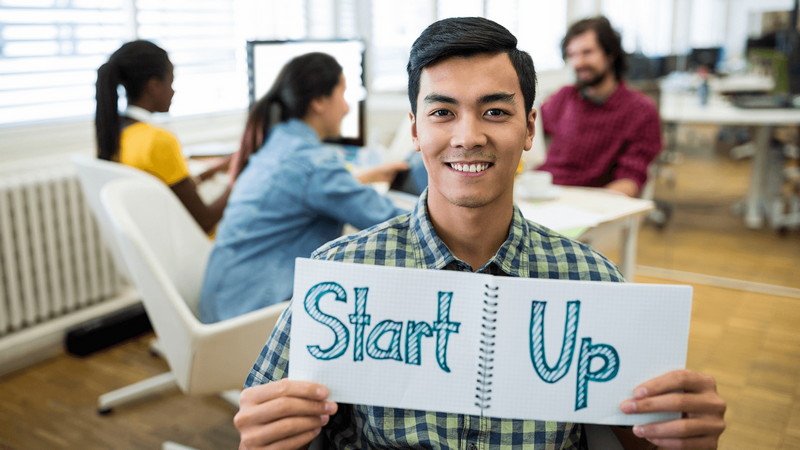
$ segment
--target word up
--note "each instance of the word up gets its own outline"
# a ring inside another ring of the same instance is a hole
[[[532,301],[532,306],[530,328],[530,356],[535,370],[540,379],[548,383],[556,383],[566,375],[570,367],[576,343],[580,306],[580,301],[568,301],[561,353],[557,362],[554,367],[550,367],[545,360],[544,325],[544,315],[547,302]],[[619,355],[614,347],[606,344],[592,344],[592,338],[587,337],[582,339],[578,361],[575,411],[588,407],[588,381],[607,382],[615,378],[619,370]],[[596,370],[590,370],[591,364],[593,358],[600,358],[603,364]]]

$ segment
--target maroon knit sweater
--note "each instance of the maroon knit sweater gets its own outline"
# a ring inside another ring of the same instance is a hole
[[[614,180],[628,178],[636,182],[640,189],[646,180],[648,165],[661,150],[660,128],[658,111],[652,101],[643,94],[629,90],[623,81],[602,105],[583,98],[578,88],[568,85],[546,100],[541,109],[545,133],[552,137],[545,163],[538,169],[553,173],[553,184],[578,186],[601,187]]]

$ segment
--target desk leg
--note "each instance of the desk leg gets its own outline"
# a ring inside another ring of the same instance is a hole
[[[756,150],[754,155],[753,164],[744,220],[747,227],[753,229],[761,228],[763,226],[764,218],[762,210],[763,196],[763,187],[765,179],[770,139],[772,132],[772,126],[761,126],[757,128],[755,143]]]
[[[630,282],[634,282],[635,272],[638,233],[640,222],[640,216],[634,216],[626,219],[624,227],[622,231],[621,241],[622,245],[620,257],[621,259],[619,268],[626,281]]]

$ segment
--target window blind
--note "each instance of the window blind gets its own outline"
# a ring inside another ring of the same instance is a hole
[[[127,22],[122,0],[0,0],[0,126],[24,122],[42,121],[68,117],[88,117],[94,114],[96,70],[106,60],[108,55],[124,42]]]
[[[244,109],[248,103],[246,71],[245,40],[244,33],[237,31],[234,7],[234,0],[135,0],[135,9],[138,38],[152,41],[167,51],[174,66],[175,76],[174,84],[175,94],[170,112],[174,116],[181,116]]]
[[[97,68],[107,60],[109,55],[127,41],[139,38],[152,41],[166,50],[175,67],[174,95],[171,116],[180,116],[246,109],[247,99],[245,31],[236,26],[235,0],[0,0],[0,126],[57,119],[92,118],[95,110],[95,85]]]

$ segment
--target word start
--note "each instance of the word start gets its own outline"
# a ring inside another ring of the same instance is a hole
[[[438,292],[438,319],[431,324],[424,322],[408,321],[405,337],[406,364],[420,365],[420,350],[422,337],[432,337],[436,332],[436,357],[439,367],[446,372],[450,372],[446,362],[447,347],[450,333],[458,333],[460,323],[449,321],[449,314],[452,297],[452,292]],[[339,284],[332,282],[324,282],[313,286],[308,292],[304,301],[305,309],[312,319],[328,327],[334,332],[335,338],[334,343],[327,349],[322,349],[318,346],[307,346],[311,355],[320,360],[331,360],[343,355],[349,344],[349,331],[341,321],[320,311],[319,306],[320,299],[327,294],[335,294],[335,301],[347,302],[346,292]],[[400,345],[403,323],[390,320],[384,320],[376,325],[370,332],[366,342],[366,352],[373,359],[389,359],[402,361]],[[355,313],[348,316],[350,323],[354,325],[354,361],[362,361],[364,357],[364,341],[365,327],[371,323],[371,316],[366,313],[368,288],[355,288]],[[378,342],[385,333],[391,333],[389,348],[380,348]]]

